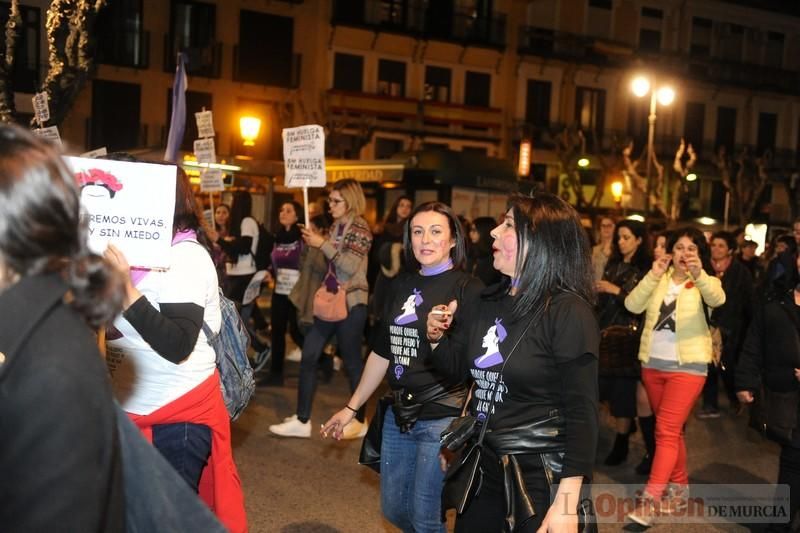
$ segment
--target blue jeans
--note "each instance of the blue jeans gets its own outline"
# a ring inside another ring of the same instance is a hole
[[[122,474],[125,490],[126,533],[150,533],[154,531],[201,531],[205,533],[224,533],[229,531],[221,525],[208,507],[191,490],[182,479],[155,448],[143,438],[142,434],[117,404],[117,424],[119,436],[119,449],[122,459]]]
[[[190,423],[152,425],[153,446],[157,449],[194,491],[198,493],[198,487],[201,475],[209,457],[211,449],[211,431],[208,426]]]
[[[441,433],[448,425],[453,417],[430,420],[418,420],[409,432],[401,433],[390,406],[386,412],[382,435],[381,458],[381,507],[386,518],[405,533],[442,533],[446,531],[445,525],[442,521],[441,500],[444,474],[440,468],[439,453],[440,447],[439,442]]]
[[[317,363],[328,340],[335,334],[337,339],[339,352],[342,357],[344,365],[350,384],[351,392],[355,390],[360,380],[364,365],[362,354],[362,346],[363,332],[367,314],[367,305],[356,305],[348,311],[348,315],[344,320],[337,322],[327,322],[315,318],[313,326],[304,339],[299,376],[297,418],[304,422],[310,419],[313,397],[315,392]],[[360,421],[364,422],[364,411],[362,407],[355,417]]]

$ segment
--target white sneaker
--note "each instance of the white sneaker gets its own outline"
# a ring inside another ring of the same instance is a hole
[[[302,352],[299,347],[295,347],[294,349],[287,353],[286,352],[285,359],[286,361],[295,362],[300,362],[302,357]]]
[[[347,440],[357,439],[365,436],[367,432],[368,427],[368,423],[366,420],[362,423],[355,419],[353,419],[344,429],[342,439]]]
[[[304,423],[299,420],[296,415],[286,418],[282,423],[269,426],[269,431],[277,435],[285,437],[310,438],[311,434],[311,427],[310,420]]]

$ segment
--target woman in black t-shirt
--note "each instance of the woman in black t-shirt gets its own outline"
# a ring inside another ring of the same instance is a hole
[[[448,206],[438,202],[430,202],[417,207],[404,231],[404,250],[407,263],[413,270],[399,275],[393,280],[388,291],[380,325],[373,339],[372,348],[359,384],[347,405],[322,426],[321,435],[341,439],[344,430],[386,376],[394,396],[394,403],[386,412],[383,428],[381,454],[381,502],[384,516],[402,531],[444,532],[440,502],[443,478],[438,459],[440,434],[461,411],[466,391],[460,381],[452,382],[435,370],[427,360],[426,319],[433,303],[457,299],[466,310],[476,303],[482,285],[463,271],[466,257],[463,230]],[[460,314],[455,316],[454,328],[459,328]]]
[[[589,244],[575,210],[560,198],[546,193],[529,197],[512,195],[504,221],[492,231],[494,264],[505,280],[484,292],[480,304],[463,310],[461,334],[451,335],[449,316],[429,313],[427,336],[434,345],[431,358],[436,367],[455,378],[474,381],[468,412],[488,425],[481,465],[484,471],[483,486],[456,521],[455,532],[500,532],[513,523],[515,532],[534,532],[540,527],[553,531],[577,531],[579,520],[577,515],[582,485],[591,478],[598,435],[598,328],[591,303],[594,297]],[[460,304],[435,305],[433,311],[457,312]],[[558,488],[551,500],[550,483],[558,483]],[[532,507],[519,504],[526,501],[525,494],[532,500]],[[540,431],[535,435],[533,425],[538,423]]]

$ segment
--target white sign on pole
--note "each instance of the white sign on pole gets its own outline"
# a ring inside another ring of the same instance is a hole
[[[201,139],[195,140],[193,145],[194,149],[194,153],[197,159],[198,163],[216,163],[215,143],[213,138],[207,138],[205,139]]]
[[[164,269],[170,266],[169,262],[175,204],[176,166],[70,157],[65,157],[66,164],[72,169],[81,192],[81,203],[84,217],[88,218],[89,246],[94,253],[102,254],[110,242],[123,252],[131,266]]]
[[[324,187],[326,183],[325,160],[325,140],[323,127],[315,124],[283,129],[282,134],[284,149],[285,173],[285,186],[289,188],[312,187]]]
[[[224,190],[223,175],[220,169],[209,168],[201,170],[200,181],[201,192],[220,192]]]
[[[195,115],[199,137],[202,138],[214,137],[215,133],[213,124],[212,111],[202,111],[200,112],[196,112]]]
[[[50,114],[48,102],[48,92],[41,92],[34,95],[32,99],[35,117],[41,127],[50,119]]]
[[[95,158],[107,155],[107,147],[102,147],[82,154],[81,153],[80,157],[89,158]]]
[[[33,134],[40,138],[41,138],[61,146],[61,141],[59,133],[57,126],[51,126],[46,128],[39,128],[32,130]]]

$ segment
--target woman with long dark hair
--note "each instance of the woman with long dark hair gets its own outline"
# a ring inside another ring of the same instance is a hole
[[[227,280],[227,264],[230,260],[219,242],[220,240],[228,236],[230,216],[230,207],[225,204],[219,204],[214,211],[214,218],[212,227],[208,233],[208,237],[212,244],[211,252],[213,261],[217,270],[219,286],[226,292],[227,288],[226,284]]]
[[[384,318],[374,334],[371,352],[358,387],[344,408],[331,417],[321,430],[322,435],[341,439],[343,430],[386,377],[394,397],[394,404],[387,408],[383,427],[381,453],[381,507],[386,518],[403,531],[426,532],[445,532],[440,505],[443,473],[439,467],[439,436],[454,417],[459,415],[467,390],[461,382],[454,383],[433,368],[425,356],[426,317],[434,302],[456,299],[466,308],[477,300],[481,284],[463,271],[466,258],[464,236],[460,224],[450,208],[439,202],[429,202],[417,207],[412,214],[404,238],[404,250],[410,270],[395,278],[387,292]]]
[[[495,268],[503,275],[503,282],[483,294],[480,304],[464,310],[462,333],[450,335],[451,315],[459,306],[454,302],[435,306],[428,319],[428,339],[437,344],[432,353],[433,364],[447,374],[474,382],[467,411],[488,428],[483,444],[486,453],[482,457],[483,481],[480,490],[456,521],[456,532],[493,532],[505,530],[507,524],[514,524],[514,532],[533,532],[539,529],[577,531],[581,488],[591,478],[598,436],[597,389],[597,358],[599,334],[593,308],[594,292],[588,240],[575,209],[552,194],[537,194],[531,197],[512,195],[504,221],[492,231]],[[558,483],[558,490],[551,494],[551,484]]]
[[[412,200],[404,195],[397,198],[390,208],[383,225],[381,233],[375,236],[371,252],[370,264],[367,271],[376,268],[374,282],[369,283],[372,287],[370,303],[370,313],[372,317],[372,323],[379,321],[385,304],[385,294],[391,282],[404,268],[403,237],[406,225],[413,208]]]
[[[629,435],[635,430],[632,423],[636,415],[636,389],[639,378],[639,367],[637,358],[640,317],[625,310],[624,301],[628,294],[638,283],[647,271],[652,262],[648,252],[646,227],[643,223],[631,220],[621,220],[615,227],[611,253],[602,278],[596,285],[598,293],[598,321],[604,336],[618,336],[622,340],[612,343],[607,341],[600,346],[613,350],[630,350],[630,353],[601,354],[600,377],[601,399],[608,400],[611,414],[615,419],[616,438],[612,450],[603,462],[607,465],[619,465],[627,458]],[[613,326],[623,326],[623,328],[610,328]]]
[[[724,304],[726,297],[719,279],[714,276],[707,242],[703,233],[695,228],[689,227],[672,231],[667,244],[668,253],[654,261],[651,269],[625,299],[625,306],[632,313],[646,313],[638,355],[642,366],[642,379],[656,419],[656,449],[649,478],[642,499],[628,516],[633,521],[647,527],[662,513],[672,512],[686,505],[689,492],[684,425],[705,383],[708,363],[712,362],[712,340],[707,318],[711,309]]]
[[[105,366],[91,331],[111,321],[121,307],[123,280],[109,264],[87,248],[87,224],[81,221],[79,196],[74,179],[59,153],[48,143],[37,139],[23,129],[0,124],[0,436],[0,523],[4,531],[82,531],[89,532],[124,531],[126,510],[122,474],[122,462],[113,397]]]
[[[290,201],[282,203],[278,216],[279,227],[275,237],[275,244],[271,256],[272,263],[270,273],[275,281],[270,310],[271,338],[271,359],[269,375],[259,382],[259,385],[276,386],[283,386],[283,369],[286,347],[285,337],[288,330],[293,340],[299,348],[303,346],[303,336],[299,329],[297,318],[297,310],[288,297],[300,277],[301,254],[304,247],[298,222],[304,218],[303,208],[298,202]]]
[[[252,215],[252,198],[249,192],[241,190],[234,192],[229,221],[228,235],[218,241],[230,260],[227,266],[226,296],[241,306],[243,302],[245,292],[257,271],[255,256],[258,248],[260,238],[270,238],[267,234],[260,235],[258,222]],[[257,331],[266,329],[267,324],[255,300],[249,313],[242,313],[252,318]],[[272,243],[267,248],[272,249]]]
[[[316,373],[318,361],[328,340],[335,335],[353,393],[360,380],[364,365],[361,351],[363,332],[367,317],[368,284],[366,278],[367,263],[373,235],[362,215],[367,204],[361,186],[355,179],[344,179],[334,183],[328,198],[328,202],[334,223],[327,238],[307,228],[302,229],[303,238],[307,246],[320,249],[327,261],[329,274],[324,280],[324,289],[334,294],[344,290],[346,315],[342,320],[330,321],[315,316],[313,325],[304,340],[301,363],[296,414],[286,418],[282,423],[271,425],[268,429],[274,434],[286,437],[311,438],[310,418],[317,377]],[[362,406],[356,414],[356,418],[344,429],[344,438],[351,439],[363,436],[367,430]]]
[[[105,256],[125,277],[123,312],[106,332],[107,361],[116,393],[124,410],[167,460],[212,509],[226,526],[233,531],[247,530],[241,485],[232,456],[230,422],[221,393],[215,353],[202,327],[205,323],[212,332],[220,331],[221,319],[217,278],[188,178],[181,168],[177,167],[175,206],[169,270],[161,271],[130,268],[122,252],[110,244]]]
[[[493,268],[493,256],[491,232],[496,225],[496,221],[491,217],[478,217],[471,223],[470,227],[469,236],[471,241],[468,250],[468,264],[467,271],[482,281],[484,285],[489,286],[501,281],[501,274]]]

